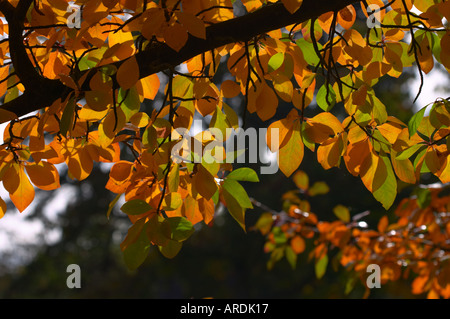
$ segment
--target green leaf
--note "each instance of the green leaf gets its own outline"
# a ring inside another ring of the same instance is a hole
[[[226,179],[222,185],[223,189],[225,190],[233,196],[242,208],[253,208],[253,206],[249,198],[247,193],[243,187],[235,180],[231,179]]]
[[[338,205],[333,208],[333,213],[342,221],[346,223],[348,223],[350,220],[350,213],[347,207],[346,207],[342,205]]]
[[[306,62],[311,65],[315,66],[316,65],[320,62],[320,58],[315,51],[313,43],[307,41],[303,38],[301,38],[296,41],[296,45],[302,50],[303,56]],[[319,49],[319,51],[322,47],[320,43],[317,43]]]
[[[245,231],[245,212],[246,208],[254,208],[244,188],[235,180],[227,179],[222,185],[223,192],[222,193],[224,197],[226,204],[228,210],[232,216]]]
[[[325,254],[325,255],[316,261],[315,266],[315,271],[316,277],[317,279],[321,279],[323,276],[325,274],[328,263],[328,255]]]
[[[317,94],[316,99],[317,105],[323,110],[327,112],[329,112],[333,107],[336,103],[336,95],[331,85],[328,85],[328,91],[326,86],[325,84],[320,87],[320,88]]]
[[[426,145],[420,144],[415,144],[405,149],[397,154],[396,159],[399,160],[403,160],[408,159],[420,149],[422,148],[426,148]]]
[[[408,128],[410,137],[414,135],[416,132],[424,116],[425,111],[427,107],[426,105],[425,107],[424,107],[412,116],[408,123]]]
[[[414,190],[413,195],[414,193],[417,197],[416,200],[420,208],[422,208],[422,209],[426,207],[430,204],[431,200],[431,193],[429,189],[425,188],[418,188]]]
[[[216,110],[213,115],[211,119],[209,127],[211,132],[214,136],[217,141],[222,142],[226,140],[227,138],[227,129],[230,128],[229,123],[228,125],[226,114],[223,113],[221,109],[217,106],[216,105]]]
[[[239,181],[258,182],[259,182],[259,179],[257,174],[253,169],[245,167],[241,168],[239,168],[229,173],[226,178],[235,180]]]
[[[269,73],[274,71],[278,69],[282,66],[284,61],[284,57],[285,57],[283,52],[279,52],[269,58],[268,67],[268,71]]]
[[[293,269],[297,268],[296,267],[297,261],[297,255],[290,246],[286,246],[285,251],[285,255],[288,262],[292,268]]]
[[[397,191],[397,181],[391,164],[387,156],[380,156],[380,160],[378,162],[378,166],[375,173],[375,180],[377,180],[378,176],[382,176],[381,177],[380,185],[374,185],[373,194],[375,198],[381,203],[386,210],[391,207],[396,197]]]
[[[129,270],[134,270],[140,266],[145,260],[148,255],[148,252],[150,248],[151,244],[146,234],[146,230],[142,230],[137,240],[131,244],[127,246],[123,252],[124,261]]]
[[[71,128],[73,125],[75,110],[76,103],[74,97],[72,96],[67,103],[61,117],[60,124],[60,134],[65,137],[66,137],[67,133]]]
[[[118,194],[110,203],[108,207],[108,209],[106,215],[109,220],[110,213],[111,215],[112,210],[122,195],[123,194]]]
[[[164,220],[163,223],[168,223],[170,227],[171,231],[171,239],[175,240],[176,241],[183,241],[187,239],[191,236],[194,231],[193,225],[190,221],[183,217],[169,217]]]
[[[316,182],[309,188],[308,193],[311,196],[313,196],[327,194],[329,191],[330,190],[328,185],[324,182]]]
[[[152,208],[148,203],[143,200],[139,199],[135,199],[129,201],[122,205],[121,209],[125,214],[130,215],[139,215],[147,212],[151,210]]]
[[[164,218],[158,215],[154,215],[148,220],[146,230],[147,236],[151,242],[153,242],[155,245],[162,246],[166,245],[172,236],[172,231],[169,223],[164,223]]]
[[[126,121],[129,121],[130,118],[140,110],[140,100],[139,95],[136,88],[132,87],[131,89],[125,90],[121,88],[119,88],[118,97],[118,102],[121,106],[122,111],[123,111],[126,117]]]
[[[169,240],[167,244],[163,246],[158,246],[159,249],[163,256],[170,259],[174,258],[179,252],[181,250],[182,244],[183,243],[173,240]]]

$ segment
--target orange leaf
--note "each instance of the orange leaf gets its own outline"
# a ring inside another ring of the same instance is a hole
[[[385,214],[380,220],[377,227],[379,232],[382,233],[384,233],[386,230],[389,222],[387,217]]]
[[[278,100],[277,96],[273,90],[267,84],[263,84],[258,96],[255,101],[255,105],[256,111],[261,120],[265,121],[271,118],[275,115],[278,105]]]
[[[5,215],[7,208],[7,206],[5,202],[1,197],[0,200],[0,220]]]
[[[14,177],[17,178],[17,188],[10,194],[10,198],[13,203],[20,212],[24,211],[30,204],[33,200],[35,195],[35,191],[26,174],[23,166],[18,164],[13,164],[9,171],[14,170]],[[5,176],[6,179],[6,173]]]
[[[241,92],[241,88],[240,87],[235,81],[230,80],[227,80],[223,81],[220,87],[220,91],[221,90],[224,97],[227,98],[232,98],[236,96]]]
[[[356,19],[356,12],[353,6],[354,5],[348,5],[348,6],[338,12],[337,21],[344,29],[350,29],[353,25]]]
[[[37,187],[44,190],[52,190],[56,189],[60,187],[59,174],[54,165],[47,162],[42,162],[38,163],[34,163],[24,166],[33,184]]]
[[[305,249],[305,242],[303,238],[297,235],[298,236],[293,237],[290,243],[293,250],[296,254],[302,253]]]
[[[206,28],[204,22],[193,14],[185,12],[176,12],[176,16],[183,26],[186,27],[187,31],[194,36],[202,39],[206,39]]]
[[[120,86],[124,89],[129,89],[134,86],[139,79],[139,66],[134,55],[121,64],[117,72],[117,81]]]
[[[18,118],[16,114],[10,111],[4,109],[0,109],[0,124],[3,123],[13,120]]]
[[[120,161],[115,163],[111,169],[109,175],[109,179],[105,187],[107,189],[115,193],[123,193],[131,183],[129,180],[132,174],[133,167],[133,163],[126,161]]]
[[[145,98],[151,100],[153,100],[158,92],[160,86],[160,82],[159,78],[155,73],[151,75],[141,79],[140,81],[142,86],[144,99]]]
[[[286,9],[292,14],[298,10],[301,7],[303,0],[282,0],[282,2]]]

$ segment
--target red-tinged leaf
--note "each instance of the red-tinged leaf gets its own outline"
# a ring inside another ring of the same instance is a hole
[[[282,172],[288,177],[299,167],[303,159],[304,153],[304,146],[301,135],[300,130],[300,121],[295,121],[292,132],[289,140],[279,151],[279,167]]]
[[[121,88],[125,90],[129,89],[135,85],[139,79],[139,66],[134,55],[123,62],[120,66],[117,72],[117,81]]]
[[[199,18],[193,14],[179,11],[180,12],[176,12],[176,17],[187,30],[188,32],[194,36],[202,39],[206,39],[206,28],[204,22]]]
[[[180,24],[175,24],[166,28],[164,32],[164,39],[167,45],[174,50],[178,52],[179,51],[183,48],[186,43],[188,39],[188,35],[187,30],[185,27]]]
[[[303,0],[282,0],[282,2],[286,9],[292,14],[294,13],[301,7]]]
[[[241,93],[241,86],[234,81],[230,80],[226,80],[222,82],[220,86],[220,89],[222,93],[225,98],[231,98],[235,97],[240,93]]]
[[[13,120],[18,118],[16,114],[10,111],[4,109],[0,109],[0,124]]]

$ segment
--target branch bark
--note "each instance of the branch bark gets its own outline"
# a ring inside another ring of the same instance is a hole
[[[206,32],[206,39],[197,38],[190,35],[186,44],[178,53],[163,43],[151,47],[151,49],[140,52],[135,55],[139,68],[140,78],[174,67],[197,55],[231,43],[250,41],[255,36],[290,25],[307,21],[329,11],[337,11],[357,1],[353,0],[304,0],[302,6],[296,13],[290,14],[281,3],[270,4],[252,13],[207,27]],[[37,73],[27,55],[22,40],[23,24],[18,17],[23,14],[25,6],[33,0],[21,0],[14,10],[14,14],[11,14],[11,7],[7,5],[7,1],[0,1],[0,10],[10,23],[10,19],[15,23],[21,22],[20,27],[16,26],[9,39],[11,51],[12,61],[18,76],[26,88],[25,93],[13,100],[0,106],[0,108],[13,112],[19,116],[50,106],[56,100],[67,95],[71,90],[59,81],[44,78]],[[94,75],[96,70],[91,69],[84,83],[88,83],[90,77]],[[112,63],[118,68],[123,61]],[[88,84],[86,84],[81,90],[89,90]]]

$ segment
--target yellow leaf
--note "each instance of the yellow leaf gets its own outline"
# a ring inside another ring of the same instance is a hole
[[[377,126],[377,128],[380,132],[389,142],[389,143],[394,144],[398,137],[402,131],[402,130],[399,126],[389,122],[388,122],[381,125]]]
[[[440,179],[442,183],[449,183],[450,181],[450,155],[446,157],[444,162],[442,166],[438,172],[436,172],[436,176]]]
[[[436,150],[432,147],[430,145],[430,148],[429,146],[425,155],[425,163],[428,168],[433,174],[439,171],[441,164],[440,166],[440,161],[437,154]]]
[[[139,66],[134,55],[123,62],[120,66],[117,72],[117,81],[119,85],[120,85],[122,89],[129,89],[134,86],[139,79]]]
[[[298,188],[303,190],[307,190],[309,186],[309,178],[307,174],[305,172],[301,171],[297,171],[293,176],[293,180],[294,182]]]
[[[326,141],[320,145],[317,151],[317,157],[319,162],[323,168],[327,170],[333,167],[337,167],[339,163],[343,148],[341,136],[336,136]]]
[[[407,183],[413,184],[417,181],[416,180],[414,172],[414,167],[409,159],[399,160],[396,157],[396,153],[393,149],[391,152],[391,159],[392,165],[396,174],[400,180]]]
[[[303,159],[304,151],[304,146],[301,135],[300,130],[300,121],[296,121],[294,124],[292,133],[290,138],[288,142],[279,151],[279,167],[282,172],[288,177],[299,167]]]

